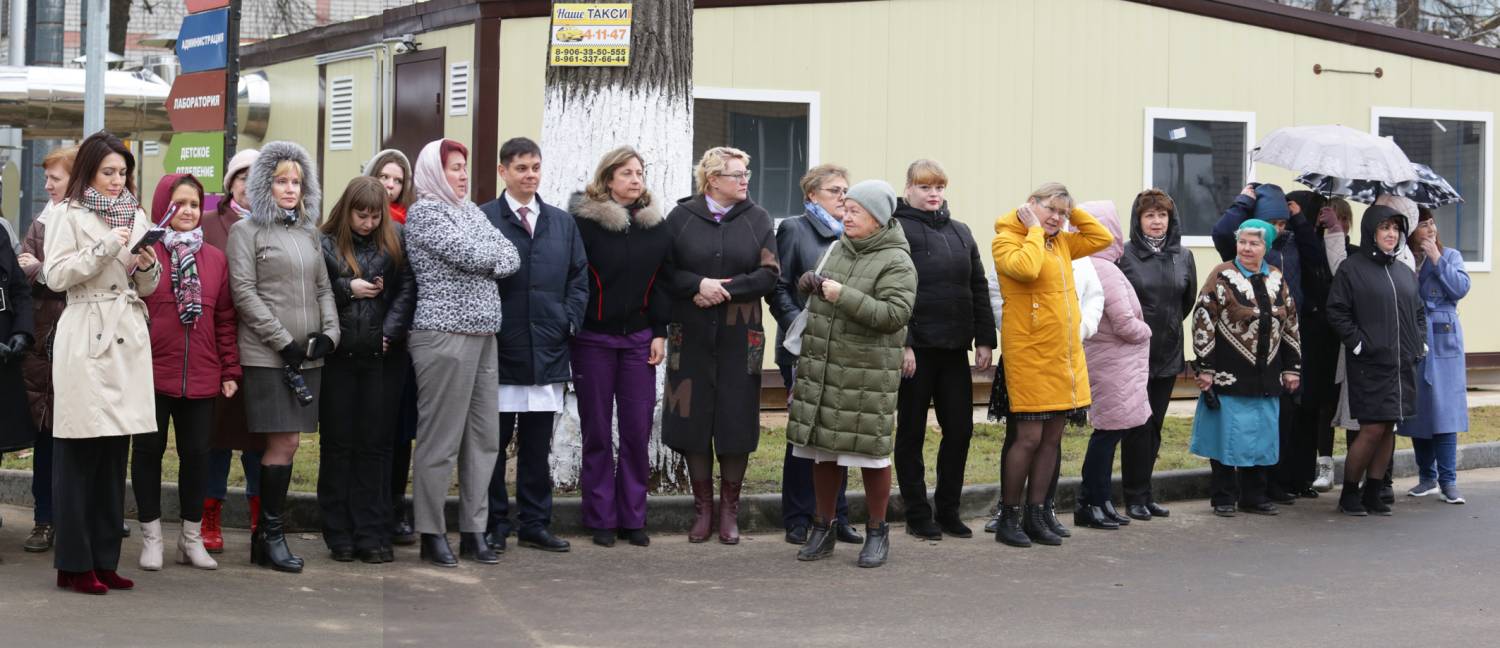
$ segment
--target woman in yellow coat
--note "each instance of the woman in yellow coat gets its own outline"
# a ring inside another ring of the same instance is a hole
[[[1044,506],[1067,418],[1091,405],[1090,388],[1078,323],[1081,317],[1072,271],[1072,261],[1098,252],[1110,244],[1114,237],[1095,218],[1077,206],[1064,185],[1048,182],[1034,191],[1023,206],[997,219],[992,247],[1002,298],[1001,338],[1011,416],[1016,421],[1017,439],[1002,468],[1002,508],[997,540],[1013,546],[1030,546],[1031,542],[1060,546],[1061,540],[1046,524]],[[1023,523],[1020,502],[1025,484],[1031,484]],[[1069,221],[1078,231],[1063,231]]]

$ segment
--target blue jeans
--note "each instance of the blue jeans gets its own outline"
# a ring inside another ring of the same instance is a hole
[[[210,453],[209,471],[205,493],[205,497],[222,500],[227,496],[227,485],[231,459],[234,451],[226,449],[212,449]],[[241,463],[246,479],[245,493],[247,497],[258,496],[260,483],[260,467],[263,453],[256,451],[242,451],[241,456]]]
[[[1421,481],[1434,481],[1442,485],[1456,484],[1456,465],[1457,433],[1435,434],[1431,439],[1411,438]]]

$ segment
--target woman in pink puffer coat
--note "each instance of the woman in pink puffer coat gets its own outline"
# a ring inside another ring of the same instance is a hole
[[[1104,312],[1096,333],[1084,342],[1092,399],[1090,417],[1093,430],[1082,467],[1082,483],[1075,512],[1075,525],[1099,529],[1118,529],[1123,518],[1113,511],[1111,492],[1111,473],[1116,447],[1127,431],[1146,424],[1151,415],[1146,386],[1148,376],[1151,330],[1144,320],[1142,307],[1132,286],[1116,264],[1123,252],[1123,238],[1117,213],[1112,201],[1094,201],[1080,205],[1108,228],[1114,238],[1110,245],[1090,257],[1104,291]]]

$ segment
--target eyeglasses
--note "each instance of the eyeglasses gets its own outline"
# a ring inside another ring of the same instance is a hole
[[[826,187],[819,189],[830,195],[840,197],[846,196],[848,193],[848,187]]]
[[[746,183],[750,181],[753,172],[747,170],[747,171],[731,174],[723,173],[717,174],[721,177],[730,179],[736,182]]]

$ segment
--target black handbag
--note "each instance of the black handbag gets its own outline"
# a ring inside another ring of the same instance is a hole
[[[1010,403],[1005,382],[1005,369],[1002,356],[996,355],[994,364],[995,372],[988,407],[988,416],[990,421],[999,422],[1010,414]]]

